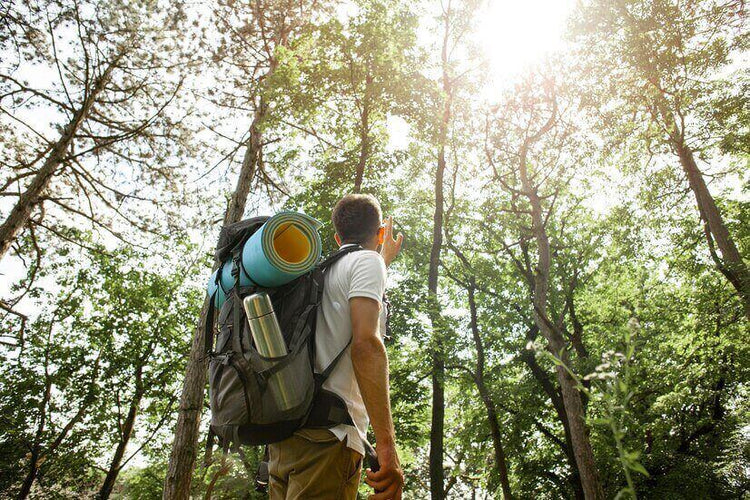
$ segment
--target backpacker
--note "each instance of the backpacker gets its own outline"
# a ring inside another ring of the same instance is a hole
[[[212,296],[206,320],[206,352],[209,359],[209,397],[211,413],[210,433],[218,437],[222,449],[237,449],[241,444],[252,445],[267,444],[284,440],[301,427],[331,427],[338,424],[352,424],[345,402],[335,394],[322,389],[322,385],[344,352],[339,353],[321,374],[314,374],[315,343],[314,338],[317,308],[321,301],[326,269],[344,255],[352,251],[361,250],[359,246],[347,247],[333,254],[307,273],[280,287],[267,288],[254,284],[247,286],[239,286],[239,273],[249,274],[244,268],[240,256],[243,245],[252,234],[261,227],[268,217],[256,217],[223,227],[217,247],[216,258],[220,263],[232,256],[234,285],[230,290],[224,290],[227,298],[219,311],[218,320],[214,327],[214,301]],[[256,292],[265,292],[270,296],[288,351],[284,357],[270,359],[262,357],[254,347],[242,302],[245,297]],[[267,390],[269,377],[285,369],[285,376],[297,383],[295,401],[282,410]]]

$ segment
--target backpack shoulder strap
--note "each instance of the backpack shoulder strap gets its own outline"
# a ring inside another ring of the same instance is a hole
[[[318,374],[315,374],[315,376],[319,381],[321,385],[330,375],[338,362],[343,355],[346,350],[351,344],[352,338],[350,337],[347,343],[322,372]]]
[[[325,270],[331,266],[341,258],[346,255],[353,252],[358,251],[364,250],[365,249],[358,244],[356,245],[352,245],[341,248],[324,259],[318,266],[320,269]]]
[[[350,245],[340,249],[329,256],[318,266],[324,271],[331,266],[345,255],[354,252],[364,250],[364,248],[358,244],[356,245]],[[352,337],[350,337],[347,343],[322,372],[315,375],[321,385],[329,376],[348,347],[351,345]],[[325,271],[323,274],[323,278],[325,281]]]
[[[205,323],[202,325],[204,338],[204,348],[206,356],[210,355],[213,349],[215,321],[214,314],[215,316],[215,305],[214,303],[218,288],[208,296],[208,304],[205,319]],[[219,277],[217,273],[216,280],[217,287],[222,285],[218,283]]]

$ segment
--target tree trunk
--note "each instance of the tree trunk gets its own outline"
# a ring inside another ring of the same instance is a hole
[[[696,163],[691,149],[683,143],[677,143],[676,148],[682,168],[688,179],[689,185],[694,194],[701,217],[704,223],[706,236],[712,258],[720,271],[737,291],[743,303],[746,316],[750,319],[750,274],[747,267],[724,222],[720,212],[706,184],[702,174]],[[722,257],[717,256],[714,246],[718,247]]]
[[[27,498],[38,473],[39,467],[38,461],[39,457],[39,448],[35,447],[31,454],[28,467],[28,471],[18,495],[18,499],[21,500]]]
[[[429,461],[431,499],[441,500],[445,497],[443,464],[444,446],[444,419],[445,411],[444,388],[444,376],[445,366],[439,306],[437,295],[444,209],[444,199],[443,186],[446,163],[445,156],[448,130],[451,117],[452,93],[448,63],[448,44],[450,28],[450,12],[445,13],[443,42],[441,56],[442,63],[443,109],[439,129],[438,159],[435,180],[435,205],[433,221],[433,235],[428,274],[428,293],[430,300],[430,309],[429,313],[433,331],[432,340],[432,406]]]
[[[480,393],[487,412],[491,433],[495,458],[495,463],[500,479],[504,500],[512,500],[512,496],[508,477],[507,462],[502,442],[502,435],[494,402],[484,386],[484,382],[478,380],[478,389],[481,385]]]
[[[573,490],[576,499],[580,500],[584,498],[583,490],[573,449],[568,420],[564,405],[560,394],[548,376],[547,372],[539,365],[532,351],[524,350],[521,356],[522,361],[528,366],[533,376],[539,383],[543,390],[550,400],[563,427],[566,446],[561,447],[563,452],[566,456],[572,472],[569,481]],[[539,331],[538,327],[534,325],[527,334],[528,341],[534,341]]]
[[[506,457],[502,443],[502,437],[495,403],[486,387],[484,379],[484,368],[485,362],[484,349],[478,326],[474,279],[472,276],[468,292],[470,311],[470,324],[476,351],[477,359],[475,377],[475,381],[479,392],[486,409],[490,426],[495,456],[495,463],[500,479],[504,500],[512,500],[512,496],[509,482]]]
[[[132,399],[130,403],[127,415],[120,431],[119,441],[106,476],[96,498],[100,500],[105,500],[109,498],[111,494],[117,478],[121,469],[121,463],[133,432],[137,415],[143,395],[142,371],[143,367],[142,365],[137,368],[135,376],[135,391]]]
[[[547,340],[552,353],[566,366],[570,366],[569,358],[563,336],[554,326],[547,316],[547,300],[550,269],[550,246],[544,223],[541,201],[536,186],[532,186],[527,173],[527,163],[528,143],[524,143],[520,153],[519,172],[524,194],[528,199],[531,207],[532,231],[537,244],[538,260],[534,277],[534,290],[533,294],[534,320],[540,331]],[[585,423],[582,399],[576,383],[564,366],[556,365],[556,370],[569,427],[573,449],[580,476],[585,498],[589,500],[600,500],[604,497]]]
[[[164,500],[179,499],[188,499],[193,470],[196,457],[200,419],[203,405],[206,379],[207,361],[205,357],[205,333],[204,328],[210,299],[206,296],[194,333],[184,379],[177,422],[163,494]],[[256,112],[250,127],[250,135],[244,155],[236,187],[225,214],[224,225],[240,221],[243,217],[251,182],[255,174],[262,143],[261,122],[266,118],[267,108],[266,104],[261,104]],[[221,262],[215,261],[213,269],[217,269]]]
[[[86,119],[95,101],[110,79],[111,73],[119,57],[110,64],[100,76],[95,79],[94,83],[78,109],[63,130],[61,135],[52,148],[43,165],[35,175],[31,183],[21,195],[5,221],[0,228],[0,260],[4,257],[19,234],[28,222],[33,209],[41,203],[43,195],[48,188],[52,178],[64,164],[69,149],[81,125]]]
[[[369,122],[370,100],[369,92],[372,81],[372,77],[368,70],[365,82],[365,94],[363,100],[363,107],[361,115],[360,146],[360,152],[355,179],[354,192],[359,194],[362,184],[367,161],[369,156]]]
[[[444,357],[439,305],[437,294],[439,265],[442,242],[443,204],[443,179],[445,167],[445,147],[442,143],[439,151],[435,190],[435,209],[433,221],[433,236],[428,275],[428,291],[430,300],[429,313],[433,330],[432,372],[431,376],[432,388],[432,410],[429,459],[430,463],[430,476],[431,496],[432,500],[441,500],[444,496],[444,477],[443,464],[445,403],[444,398]]]

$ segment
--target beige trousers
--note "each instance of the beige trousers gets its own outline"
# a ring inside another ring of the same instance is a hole
[[[281,442],[269,445],[269,491],[271,500],[306,500],[310,499],[333,500],[355,500],[357,496],[362,464],[362,455],[346,447],[346,443],[338,439],[333,433],[326,429],[303,429],[298,431],[291,437]]]

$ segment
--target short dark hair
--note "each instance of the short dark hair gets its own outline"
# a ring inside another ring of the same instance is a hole
[[[376,234],[381,225],[382,214],[380,204],[374,196],[367,194],[348,194],[338,201],[333,210],[332,219],[335,230],[343,243],[363,243]]]

